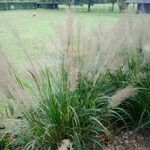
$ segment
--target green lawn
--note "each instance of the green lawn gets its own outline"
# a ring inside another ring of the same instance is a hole
[[[32,58],[36,57],[37,51],[37,49],[41,49],[41,51],[45,51],[45,46],[49,40],[50,41],[56,39],[57,37],[54,26],[58,25],[66,20],[66,11],[64,8],[64,6],[60,6],[60,10],[25,10],[5,11],[1,11],[0,14],[0,44],[5,51],[9,53],[7,54],[15,61],[17,65],[22,65],[24,64],[25,56],[24,52],[22,49],[22,47],[27,51]],[[113,13],[108,12],[109,6],[110,5],[99,5],[95,5],[93,6],[92,7],[92,12],[88,13],[87,10],[87,6],[73,8],[74,13],[75,12],[74,16],[74,20],[81,23],[82,24],[88,29],[96,24],[101,23],[109,26],[116,22],[118,20],[119,16],[119,15],[116,11]],[[36,17],[32,17],[32,12],[36,12]],[[105,10],[104,12],[102,11]],[[21,38],[21,43],[20,41]]]

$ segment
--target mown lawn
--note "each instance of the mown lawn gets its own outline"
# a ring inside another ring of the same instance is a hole
[[[1,11],[0,14],[0,44],[3,50],[7,52],[10,57],[15,61],[17,65],[23,65],[24,63],[25,55],[23,49],[27,51],[32,58],[34,58],[34,57],[37,53],[36,49],[41,49],[41,51],[45,51],[45,46],[48,42],[57,38],[56,32],[55,31],[57,27],[61,23],[65,22],[67,14],[66,9],[64,9],[64,6],[60,6],[60,10],[25,10],[5,11]],[[74,20],[79,23],[84,24],[84,26],[88,29],[97,24],[100,23],[110,26],[115,23],[118,19],[119,17],[119,12],[118,14],[116,10],[114,13],[108,12],[109,6],[109,5],[96,5],[91,7],[92,11],[92,12],[88,13],[87,10],[87,6],[73,8],[73,12],[75,12],[74,16]],[[33,17],[32,14],[34,12],[36,13],[36,17]]]

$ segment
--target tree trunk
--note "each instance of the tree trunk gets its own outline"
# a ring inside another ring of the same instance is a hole
[[[89,1],[88,6],[88,11],[91,11],[90,7],[91,5]]]
[[[114,5],[115,3],[113,1],[112,6],[112,10],[111,10],[113,13],[114,9]]]
[[[68,7],[70,10],[71,6],[71,0],[68,0]]]
[[[69,7],[70,10],[71,5],[69,0],[68,8]]]
[[[55,1],[53,1],[53,9],[55,9]]]

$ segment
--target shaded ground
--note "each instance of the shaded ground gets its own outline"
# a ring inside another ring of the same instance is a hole
[[[119,136],[115,136],[113,141],[111,142],[106,143],[106,147],[105,150],[113,150],[111,149],[118,150],[150,150],[150,133],[140,132],[135,132],[135,133],[131,131],[129,132],[124,132],[120,135]]]
[[[106,146],[104,149],[105,150],[150,150],[150,136],[149,132],[135,132],[129,131],[131,132],[121,132],[123,133],[119,135],[114,137],[112,141],[106,142],[104,140],[104,142]],[[26,129],[26,125],[27,125],[25,121],[18,119],[5,119],[3,125],[1,122],[0,126],[0,130],[1,136],[3,131],[7,132],[7,138],[9,142],[11,142],[15,140],[17,134],[21,133],[22,131]],[[17,141],[17,145],[14,144],[14,147],[17,147],[18,150],[22,150],[18,148],[20,148]]]

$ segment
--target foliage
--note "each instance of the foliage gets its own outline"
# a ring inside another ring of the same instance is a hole
[[[125,0],[117,0],[117,1],[119,8],[120,12],[124,11],[126,7],[125,2]]]
[[[107,108],[108,103],[102,96],[98,97],[95,93],[94,88],[96,87],[91,87],[87,88],[88,83],[84,78],[80,77],[79,86],[76,91],[70,91],[68,87],[67,74],[63,67],[61,69],[60,76],[60,80],[61,81],[57,82],[51,71],[47,68],[42,70],[40,77],[42,82],[39,82],[37,78],[34,74],[30,72],[30,73],[34,81],[30,84],[24,83],[24,88],[29,88],[35,96],[35,97],[38,102],[36,105],[31,106],[31,108],[24,113],[24,115],[30,126],[36,139],[26,145],[29,147],[33,144],[35,144],[35,147],[42,148],[56,149],[58,143],[65,139],[71,139],[75,145],[73,145],[75,149],[90,149],[94,147],[98,149],[102,149],[102,145],[99,139],[102,134],[107,138],[111,138],[111,123],[105,119],[111,116],[115,116],[119,119],[116,115],[120,116],[112,110]],[[54,87],[52,81],[54,80],[56,85]]]
[[[132,118],[134,120],[132,126],[132,128],[140,129],[145,129],[149,126],[150,122],[149,123],[150,119],[149,117],[150,115],[150,105],[149,101],[150,97],[149,96],[150,84],[149,71],[150,69],[149,62],[145,63],[144,62],[143,56],[141,52],[139,55],[136,55],[136,59],[132,56],[127,62],[128,69],[126,73],[124,70],[126,70],[124,68],[120,68],[117,70],[115,74],[109,73],[110,82],[112,83],[114,89],[119,89],[126,86],[127,85],[131,84],[137,87],[137,94],[125,101],[121,106]],[[126,120],[129,124],[129,119],[128,121]]]
[[[117,1],[118,0],[107,0],[107,3],[111,3],[112,5],[111,11],[114,11],[114,6]]]
[[[35,9],[38,7],[36,5],[38,4],[35,2],[12,2],[8,1],[10,2],[0,2],[0,10],[4,10],[19,9]]]
[[[28,122],[34,135],[35,139],[27,144],[26,147],[35,146],[37,149],[41,147],[43,148],[56,149],[59,143],[64,139],[70,139],[73,143],[74,149],[89,149],[93,148],[102,149],[103,146],[99,139],[103,134],[106,139],[111,138],[111,132],[114,131],[113,126],[123,127],[127,127],[131,129],[148,127],[150,118],[149,117],[150,112],[149,99],[149,83],[148,65],[141,63],[141,59],[134,60],[134,56],[129,58],[126,65],[128,69],[124,71],[125,64],[114,72],[108,70],[106,73],[99,76],[95,84],[84,75],[84,77],[80,72],[78,75],[77,86],[75,90],[69,90],[68,73],[63,65],[61,65],[60,69],[57,73],[57,80],[54,74],[49,68],[41,69],[40,76],[37,76],[31,72],[28,73],[32,76],[32,80],[23,83],[17,76],[17,81],[21,84],[24,90],[31,91],[34,99],[37,101],[29,110],[25,111],[24,116]],[[118,99],[115,95],[117,90],[121,95],[125,95],[123,100],[117,104]],[[131,87],[126,90],[128,85],[134,85],[137,89],[133,95]],[[109,107],[110,102],[114,99],[114,100],[117,105]],[[144,72],[144,78],[141,78],[141,72]],[[142,57],[140,53],[138,57]],[[137,117],[137,111],[139,117]],[[140,63],[143,64],[139,66]]]
[[[6,145],[7,147],[8,141],[6,138],[6,135],[4,134],[2,135],[0,135],[0,149],[5,149]],[[1,134],[2,134],[2,133],[1,132]]]

